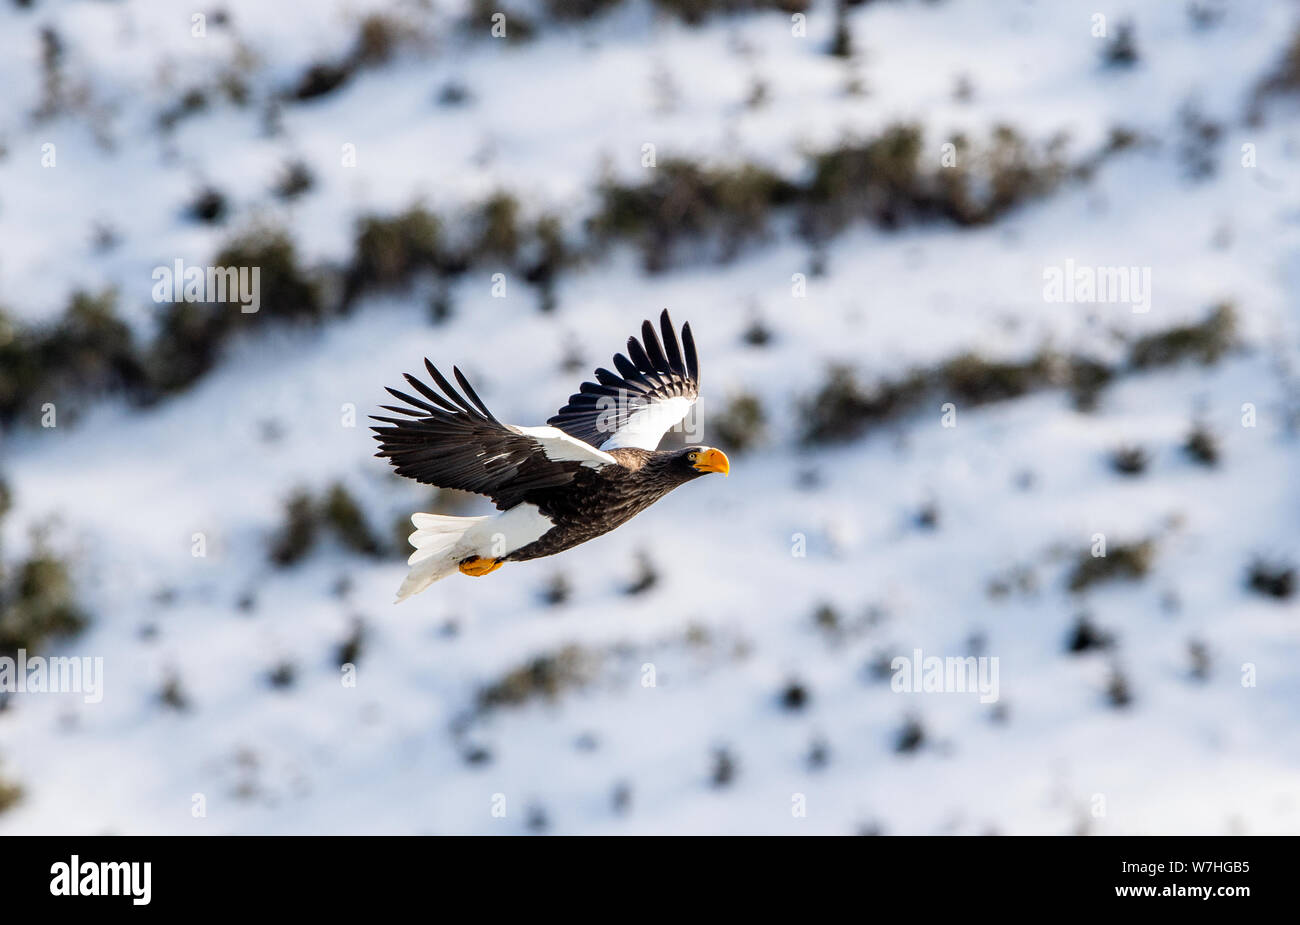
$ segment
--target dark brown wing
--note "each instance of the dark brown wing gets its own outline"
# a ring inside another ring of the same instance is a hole
[[[465,395],[460,394],[426,358],[426,369],[445,397],[409,373],[404,377],[421,398],[390,388],[386,390],[407,406],[381,406],[404,417],[371,416],[387,426],[372,427],[381,449],[376,455],[388,458],[398,474],[428,484],[486,495],[503,511],[519,503],[528,492],[569,484],[582,463],[577,460],[551,460],[538,440],[509,428],[490,413],[459,369],[452,370]]]

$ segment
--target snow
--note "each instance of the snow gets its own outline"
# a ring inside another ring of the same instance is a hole
[[[291,83],[310,62],[346,52],[360,17],[381,2],[295,5],[229,0],[232,27],[190,39],[188,13],[159,0],[0,10],[0,81],[13,92],[0,117],[0,305],[30,322],[54,317],[75,287],[119,286],[124,314],[147,332],[153,266],[205,263],[230,233],[261,217],[284,223],[311,261],[345,259],[357,214],[400,210],[418,196],[442,212],[502,187],[571,218],[584,214],[601,167],[636,179],[642,148],[800,169],[799,151],[915,118],[933,143],[957,127],[981,136],[1002,121],[1039,140],[1066,129],[1076,155],[1094,149],[1119,124],[1156,139],[984,229],[853,230],[833,240],[804,300],[791,298],[790,275],[809,271],[807,246],[783,235],[725,265],[697,264],[649,277],[626,251],[559,279],[557,313],[543,315],[521,282],[495,300],[484,272],[456,284],[454,318],[433,328],[418,296],[368,297],[353,314],[309,332],[258,327],[189,392],[142,412],[115,401],[86,403],[75,424],[5,433],[2,470],[16,497],[1,536],[7,558],[29,547],[29,527],[53,519],[52,543],[71,557],[93,625],[50,653],[105,658],[103,703],[70,695],[18,696],[0,717],[0,766],[26,793],[0,820],[0,833],[525,833],[531,806],[559,833],[1069,833],[1300,833],[1300,641],[1297,605],[1248,594],[1241,575],[1253,554],[1299,557],[1297,444],[1285,421],[1300,339],[1300,194],[1294,101],[1278,100],[1258,126],[1243,119],[1250,92],[1294,32],[1294,8],[1284,3],[1229,3],[1216,27],[1193,30],[1181,4],[1127,3],[1107,16],[1135,19],[1141,60],[1133,71],[1103,71],[1088,4],[870,3],[850,12],[866,96],[845,95],[846,65],[826,54],[832,5],[816,3],[800,40],[783,13],[742,14],[691,29],[632,2],[591,24],[544,27],[537,41],[511,46],[453,28],[459,9],[440,4],[432,39],[317,101],[283,108],[283,134],[266,136],[259,107],[214,103],[159,140],[156,114],[227,61],[238,36],[262,61],[245,75],[258,101]],[[456,575],[394,609],[406,553],[365,560],[328,543],[293,569],[274,569],[265,552],[289,492],[344,481],[385,539],[395,518],[426,507],[429,493],[386,472],[363,420],[424,357],[463,368],[498,419],[538,424],[664,306],[696,332],[705,416],[743,388],[760,396],[770,420],[765,443],[732,459],[731,477],[697,479],[614,533],[556,558],[510,565],[480,580]],[[1223,298],[1237,303],[1244,347],[1211,368],[1190,365],[1123,377],[1084,415],[1059,391],[959,412],[956,428],[941,427],[939,403],[842,446],[798,447],[798,401],[821,383],[827,361],[849,361],[870,381],[973,350],[1013,360],[1050,344],[1117,359],[1118,340],[1200,319]],[[896,694],[868,668],[882,654],[967,655],[972,633],[1000,663],[1002,721],[973,694]],[[67,70],[115,108],[108,151],[75,115],[34,125],[41,24],[65,36]],[[570,643],[604,655],[591,683],[548,700],[474,713],[479,688]],[[1152,267],[1153,309],[1044,303],[1043,269],[1065,263]],[[1076,595],[1065,589],[1069,562],[1101,531],[1113,543],[1155,538],[1152,573]],[[1189,98],[1224,126],[1212,179],[1191,182],[1177,159],[1177,113]],[[1064,638],[1081,610],[1120,638],[1115,656],[1066,654]],[[219,228],[189,222],[182,208],[202,182],[230,193],[235,213]],[[288,157],[307,160],[319,185],[291,206],[266,193]],[[1197,417],[1223,440],[1218,469],[1195,467],[1177,448]],[[342,685],[333,653],[358,615],[367,628],[355,688]],[[1120,443],[1141,443],[1153,456],[1143,477],[1120,478],[1105,461]],[[992,599],[987,583],[1017,565],[1033,568],[1037,590]],[[1118,711],[1103,696],[1113,662],[1128,678],[1134,702]],[[928,740],[915,754],[893,750],[904,717],[919,717]],[[711,787],[712,749],[726,746],[738,765],[730,786]],[[172,672],[193,704],[187,713],[163,709],[156,695]],[[660,576],[648,593],[625,595],[643,548]],[[756,312],[775,335],[767,349],[745,347],[739,334]],[[123,235],[119,248],[97,254],[89,231],[107,218]],[[466,107],[436,106],[436,90],[454,78],[473,94]],[[1190,639],[1209,646],[1210,679],[1188,679]],[[545,607],[539,592],[559,572],[574,588],[563,606]],[[795,677],[812,695],[803,711],[782,710],[778,694]],[[854,625],[835,637],[813,625],[822,601]],[[265,675],[284,659],[298,666],[293,687],[272,690]],[[679,103],[661,112],[654,88],[658,72],[670,73]],[[743,107],[752,76],[770,83],[766,108]],[[566,374],[558,359],[576,339],[585,370]],[[925,502],[937,504],[937,529],[912,524]],[[830,750],[825,768],[806,766],[814,740]],[[619,781],[632,788],[627,813],[610,805]],[[975,87],[970,104],[951,99],[961,74]],[[58,167],[40,167],[44,142],[58,144]],[[359,146],[356,168],[339,166],[345,142]],[[1258,427],[1240,426],[1243,402],[1258,408]],[[1241,166],[1242,144],[1255,145],[1258,167]],[[466,762],[470,745],[489,750],[489,762]],[[194,533],[207,537],[207,557],[191,555]]]

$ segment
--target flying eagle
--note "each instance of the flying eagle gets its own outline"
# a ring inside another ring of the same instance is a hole
[[[650,321],[642,323],[642,339],[628,338],[627,353],[614,356],[615,371],[596,369],[596,382],[584,382],[545,427],[522,427],[501,423],[486,407],[460,369],[453,369],[459,392],[426,357],[425,367],[442,394],[410,374],[404,376],[419,397],[390,388],[386,390],[406,406],[381,406],[404,417],[372,417],[388,426],[371,427],[381,447],[376,456],[388,458],[399,474],[427,484],[486,495],[502,513],[477,518],[415,513],[410,570],[397,593],[399,602],[458,570],[468,576],[484,576],[508,563],[553,555],[615,529],[680,485],[711,472],[729,473],[729,460],[721,450],[699,444],[662,452],[656,449],[665,432],[685,419],[698,397],[699,371],[695,345],[689,324],[683,325],[680,344],[667,310],[660,315],[661,341]]]

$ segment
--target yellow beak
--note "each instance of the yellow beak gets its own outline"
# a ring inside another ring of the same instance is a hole
[[[725,476],[729,474],[730,465],[728,457],[722,451],[715,449],[708,449],[699,453],[698,457],[693,464],[694,468],[701,472],[719,472]]]

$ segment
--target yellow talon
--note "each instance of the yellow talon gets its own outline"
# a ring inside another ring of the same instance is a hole
[[[462,561],[459,565],[459,569],[463,574],[475,577],[479,577],[489,574],[503,566],[503,559],[474,557]]]

